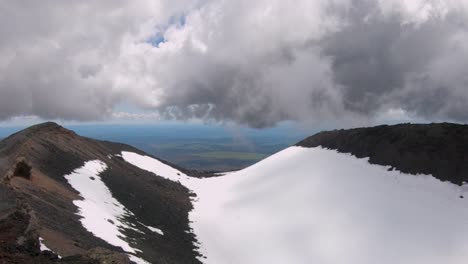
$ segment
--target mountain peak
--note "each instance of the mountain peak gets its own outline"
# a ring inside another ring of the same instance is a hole
[[[38,124],[35,125],[30,127],[31,128],[64,128],[58,124],[57,123],[52,121],[47,121],[49,122],[46,122]]]
[[[76,135],[73,131],[69,130],[54,122],[47,122],[34,125],[24,130],[19,132],[19,133],[24,132],[22,133],[32,134],[36,134],[41,133],[39,134],[46,133],[59,133],[71,135]]]
[[[62,140],[68,140],[75,139],[79,136],[74,132],[65,128],[54,122],[46,122],[40,124],[34,125],[11,135],[5,139],[0,143],[0,149],[5,146],[9,148],[16,148],[26,142],[45,140],[56,142]]]

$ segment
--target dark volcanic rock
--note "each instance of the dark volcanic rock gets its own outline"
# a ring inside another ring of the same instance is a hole
[[[417,174],[430,174],[443,181],[449,181],[459,185],[468,181],[468,125],[462,125],[446,123],[440,124],[403,124],[390,126],[386,125],[368,128],[360,128],[345,130],[338,130],[319,133],[300,142],[296,145],[306,147],[316,147],[321,146],[325,148],[332,149],[345,153],[350,153],[359,158],[369,157],[369,163],[391,166],[404,173]]]
[[[26,160],[22,159],[20,159],[17,163],[15,168],[13,176],[27,178],[25,179],[30,179],[31,175],[32,166],[29,164],[28,164]]]
[[[192,207],[190,199],[192,195],[187,188],[178,183],[171,181],[135,167],[114,155],[127,151],[149,155],[139,150],[123,144],[94,140],[80,136],[54,123],[49,122],[32,127],[14,134],[0,142],[0,198],[9,197],[6,201],[0,200],[0,219],[6,219],[17,210],[15,203],[19,202],[29,208],[27,216],[33,216],[36,227],[31,232],[31,237],[37,245],[37,237],[41,235],[47,242],[49,247],[64,257],[60,263],[126,263],[127,259],[122,249],[111,245],[87,231],[81,224],[74,201],[81,199],[64,177],[91,160],[101,160],[109,167],[100,176],[112,193],[114,197],[135,215],[122,220],[130,223],[141,231],[125,230],[125,234],[131,241],[132,246],[142,251],[138,256],[152,263],[198,263],[194,235],[190,233],[188,214]],[[5,247],[0,247],[0,263],[56,263],[55,254],[39,253],[36,245],[13,253],[15,257],[22,254],[33,256],[16,261]],[[22,221],[7,221],[12,230],[21,229],[23,225]],[[164,236],[150,231],[144,225],[157,227],[164,230]],[[201,177],[210,176],[199,172],[185,171],[189,174]],[[8,255],[2,260],[2,254]],[[10,243],[15,243],[13,238]]]

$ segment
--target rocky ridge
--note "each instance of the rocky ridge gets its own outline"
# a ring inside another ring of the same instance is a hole
[[[468,125],[445,123],[433,124],[412,124],[386,125],[367,128],[360,128],[322,132],[301,141],[296,146],[309,147],[323,147],[345,153],[350,153],[359,158],[369,158],[369,163],[389,166],[402,172],[413,174],[429,174],[443,181],[448,181],[460,185],[468,181]]]

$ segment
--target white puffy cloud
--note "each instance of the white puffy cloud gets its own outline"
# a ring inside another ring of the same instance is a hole
[[[259,127],[268,126],[282,120],[293,120],[317,122],[331,120],[370,120],[392,109],[398,109],[419,117],[468,122],[468,93],[465,88],[468,82],[464,73],[468,54],[467,33],[468,5],[461,0],[440,1],[436,0],[423,1],[395,0],[384,1],[354,0],[315,1],[299,0],[293,3],[276,0],[239,1],[189,0],[84,1],[70,2],[48,0],[44,1],[0,1],[0,119],[21,115],[35,115],[45,118],[59,118],[77,120],[96,120],[112,118],[120,103],[129,103],[159,114],[158,118],[195,118],[233,121]]]

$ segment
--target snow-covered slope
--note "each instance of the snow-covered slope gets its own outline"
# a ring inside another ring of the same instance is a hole
[[[90,232],[96,236],[115,246],[118,246],[128,253],[131,260],[137,263],[142,264],[149,263],[135,255],[136,252],[141,251],[131,246],[124,232],[129,229],[141,232],[139,229],[124,221],[126,216],[134,216],[134,214],[112,196],[111,192],[100,178],[99,174],[107,168],[107,165],[100,160],[86,162],[84,166],[65,176],[71,186],[78,191],[83,199],[74,201],[74,203],[79,209],[79,213],[82,217],[81,221],[83,226]],[[160,230],[155,228],[159,234],[163,234]]]
[[[226,263],[279,263],[362,264],[387,263],[392,264],[435,263],[462,264],[468,261],[468,199],[462,199],[468,190],[462,186],[440,181],[429,175],[410,175],[391,170],[387,167],[369,164],[368,159],[358,159],[350,155],[320,148],[290,147],[246,169],[219,177],[202,179],[189,178],[182,173],[152,158],[129,152],[122,152],[122,158],[136,166],[175,181],[179,181],[197,194],[191,214],[192,227],[201,245],[201,251],[207,258],[202,262],[219,264]]]

